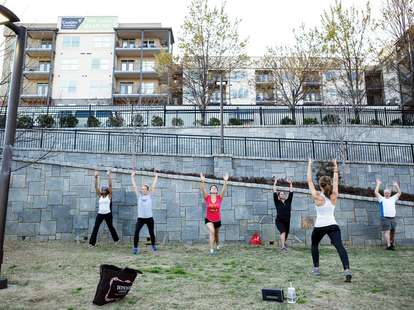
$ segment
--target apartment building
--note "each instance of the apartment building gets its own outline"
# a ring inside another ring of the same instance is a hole
[[[168,90],[170,81],[161,79],[155,70],[155,54],[162,52],[172,53],[174,41],[172,29],[163,27],[158,23],[145,24],[135,23],[118,23],[118,18],[114,16],[96,16],[68,17],[59,17],[57,24],[25,24],[28,30],[25,52],[21,98],[21,105],[25,106],[48,105],[63,106],[78,105],[113,105],[136,104],[169,104],[174,100]],[[10,74],[12,53],[5,53],[3,65],[3,80],[7,80]],[[7,49],[13,50],[14,34],[5,27],[4,35]],[[7,94],[7,88],[3,86],[2,95]]]

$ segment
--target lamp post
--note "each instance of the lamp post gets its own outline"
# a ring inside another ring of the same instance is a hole
[[[223,73],[221,70],[220,75],[220,81],[216,81],[216,85],[219,85],[220,89],[220,154],[224,154],[224,123],[223,104],[223,85],[225,86],[227,85],[227,81],[223,80]]]
[[[12,12],[4,6],[0,5],[0,25],[4,25],[13,31],[16,35],[16,41],[14,58],[9,89],[9,94],[7,106],[7,115],[5,129],[2,160],[1,164],[0,181],[0,289],[7,288],[7,278],[1,277],[1,268],[3,261],[3,253],[8,197],[11,173],[12,155],[12,147],[14,144],[16,129],[16,124],[17,112],[20,94],[20,88],[23,68],[24,48],[27,32],[25,27],[13,24],[19,21],[18,17]]]

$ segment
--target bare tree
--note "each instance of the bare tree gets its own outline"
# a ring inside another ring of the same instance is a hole
[[[325,43],[325,49],[330,58],[334,60],[331,67],[336,68],[333,81],[340,104],[352,106],[355,114],[355,119],[359,121],[359,111],[366,102],[365,73],[373,63],[376,54],[371,32],[375,29],[375,24],[372,18],[370,4],[368,1],[364,9],[359,9],[354,6],[345,8],[340,0],[336,0],[334,4],[327,10],[323,12],[321,20],[322,24],[322,32]]]
[[[395,87],[392,89],[400,94],[400,102],[402,106],[414,106],[414,50],[414,0],[384,0],[384,4],[382,10],[382,18],[380,24],[381,28],[386,34],[385,40],[387,41],[387,45],[391,47],[389,51],[385,55],[385,61],[394,74],[397,78],[399,83],[394,83],[390,86]]]
[[[241,20],[231,20],[226,12],[225,3],[218,7],[210,7],[207,0],[192,0],[189,7],[189,11],[182,26],[182,33],[179,39],[179,47],[182,53],[180,60],[180,64],[182,69],[183,83],[183,97],[189,102],[198,106],[201,112],[203,125],[205,121],[205,113],[213,93],[217,91],[217,87],[214,83],[218,75],[224,74],[232,69],[241,65],[247,58],[244,52],[247,40],[240,39],[238,28]]]
[[[295,32],[295,42],[293,46],[283,46],[269,47],[266,52],[263,59],[265,70],[270,73],[271,79],[268,90],[274,93],[275,98],[278,103],[288,106],[291,112],[292,120],[296,122],[295,110],[297,105],[303,102],[304,98],[312,90],[312,86],[320,88],[321,72],[323,72],[326,61],[322,56],[321,42],[320,40],[321,36],[316,29],[307,31],[303,25],[298,32]]]

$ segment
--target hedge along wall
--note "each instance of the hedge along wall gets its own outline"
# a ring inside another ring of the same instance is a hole
[[[218,176],[224,175],[226,172],[233,176],[240,177],[260,177],[271,178],[275,176],[279,178],[290,178],[299,182],[306,182],[306,161],[290,160],[265,160],[261,158],[247,158],[228,156],[181,156],[156,154],[138,155],[111,153],[81,152],[57,151],[49,153],[46,157],[60,163],[84,164],[93,166],[102,165],[128,169],[135,168],[153,169],[186,173],[199,173],[212,174]],[[367,188],[374,188],[376,178],[381,178],[384,185],[390,185],[396,180],[404,193],[414,194],[414,165],[400,164],[356,163],[349,163],[344,167],[340,166],[342,179],[341,184],[354,187]],[[23,158],[35,159],[44,156],[46,151],[25,150],[16,150],[16,156]]]
[[[8,239],[21,239],[25,238],[45,240],[65,239],[70,240],[85,240],[90,234],[94,224],[97,208],[97,201],[94,190],[94,168],[101,169],[102,184],[106,183],[105,166],[75,163],[57,164],[58,160],[47,159],[40,163],[19,160],[15,162],[15,166],[32,164],[13,173],[11,181],[7,219],[6,234]],[[154,199],[154,216],[156,224],[156,234],[159,242],[168,241],[190,242],[207,241],[208,233],[204,223],[204,209],[199,187],[199,178],[166,174],[160,176]],[[230,182],[228,190],[222,206],[222,228],[219,236],[225,241],[247,241],[254,232],[259,231],[265,241],[277,240],[274,223],[275,215],[271,186]],[[348,196],[341,196],[336,209],[336,218],[342,230],[343,239],[349,244],[360,245],[381,244],[380,219],[378,205],[374,199]],[[113,213],[115,226],[123,241],[132,241],[136,216],[136,195],[131,191],[130,170],[114,169]],[[311,227],[305,225],[308,219],[315,216],[314,206],[306,190],[295,189],[290,237],[293,241],[310,242]],[[396,237],[399,243],[414,244],[414,224],[413,203],[398,204],[398,228]],[[151,182],[152,173],[140,172],[137,177],[138,182]],[[106,226],[102,224],[99,240],[107,239],[109,235]],[[148,235],[145,227],[142,238]]]

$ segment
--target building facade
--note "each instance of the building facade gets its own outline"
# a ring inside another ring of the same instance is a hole
[[[119,23],[117,17],[111,16],[85,16],[81,17],[59,17],[57,24],[25,24],[28,30],[25,51],[21,97],[21,106],[50,105],[60,106],[77,105],[102,105],[143,104],[168,104],[173,100],[168,92],[168,81],[162,80],[156,72],[155,63],[155,54],[162,52],[172,53],[174,41],[172,29],[163,27],[159,24]],[[3,82],[9,79],[13,52],[5,53],[3,64]],[[5,34],[6,50],[12,51],[14,42],[14,34],[5,27]],[[2,96],[7,97],[7,83],[3,83]]]

